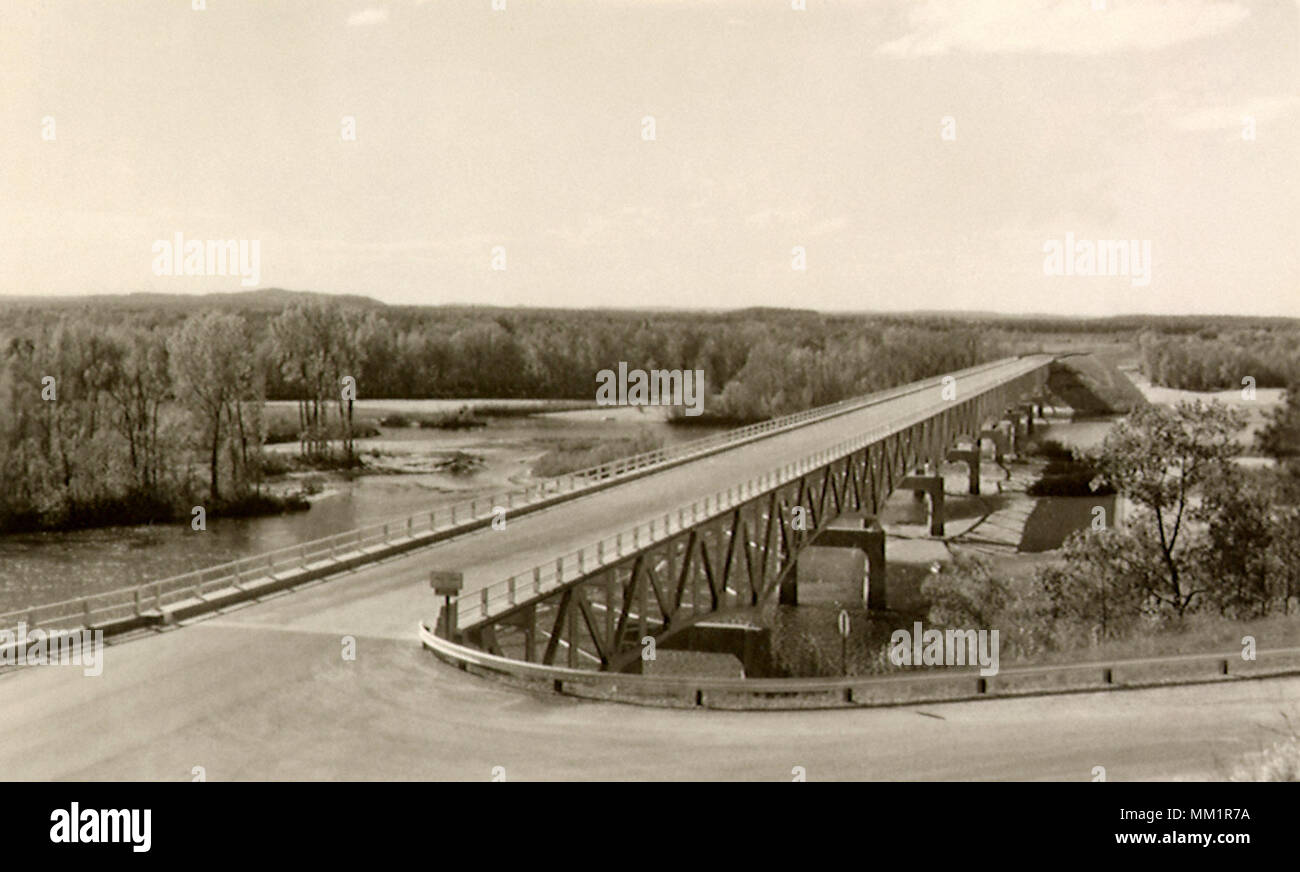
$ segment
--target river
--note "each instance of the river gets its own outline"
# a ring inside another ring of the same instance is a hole
[[[381,451],[379,462],[391,467],[430,468],[431,462],[454,452],[465,452],[483,461],[470,473],[426,472],[399,474],[364,474],[349,480],[337,475],[312,474],[324,484],[321,492],[311,498],[311,510],[275,516],[234,519],[208,518],[205,531],[192,531],[188,524],[130,526],[0,536],[0,613],[155,580],[239,558],[318,539],[362,526],[508,490],[529,479],[532,464],[554,446],[588,443],[633,434],[643,428],[673,444],[709,436],[726,428],[670,426],[657,409],[608,408],[595,410],[489,418],[489,426],[468,431],[383,427],[380,436],[356,441],[357,452]],[[463,403],[441,400],[371,403],[378,408],[358,411],[446,411]],[[297,446],[271,446],[269,450],[292,451]]]

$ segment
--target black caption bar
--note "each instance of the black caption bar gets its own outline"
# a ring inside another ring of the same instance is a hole
[[[153,858],[248,858],[289,848],[297,858],[338,859],[340,851],[408,852],[451,860],[453,844],[500,853],[542,851],[579,833],[584,853],[599,846],[620,849],[619,835],[639,834],[621,848],[634,854],[660,841],[645,838],[663,826],[669,842],[724,839],[733,850],[762,852],[764,841],[802,841],[829,849],[868,850],[872,856],[981,857],[1035,856],[1042,850],[1078,855],[1202,851],[1224,858],[1257,848],[1278,850],[1294,836],[1294,797],[1286,786],[1235,784],[1175,784],[861,783],[751,788],[733,798],[697,785],[441,784],[68,784],[27,784],[16,790],[1,831],[10,856],[137,862]]]

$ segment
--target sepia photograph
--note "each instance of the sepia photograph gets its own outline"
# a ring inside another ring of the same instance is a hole
[[[1117,788],[1068,788],[1095,809],[1072,824],[1078,840],[1241,849],[1277,803],[1225,782],[1300,781],[1300,1],[1259,0],[0,0],[0,779],[45,801],[24,836],[49,848],[153,854],[168,832],[253,793],[164,801],[153,782],[1162,782],[1149,801]],[[1018,788],[997,801],[1045,805],[1046,787]]]

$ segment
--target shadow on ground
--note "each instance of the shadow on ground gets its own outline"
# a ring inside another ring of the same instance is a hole
[[[1094,510],[1099,506],[1104,510],[1103,521],[1108,524],[1114,517],[1115,507],[1115,495],[1101,496],[1065,497],[1046,497],[1037,499],[1025,525],[1018,548],[1022,552],[1035,553],[1059,548],[1070,533],[1089,527],[1097,515]]]

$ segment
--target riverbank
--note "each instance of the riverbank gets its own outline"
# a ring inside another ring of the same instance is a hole
[[[488,417],[488,426],[469,430],[423,429],[415,426],[380,427],[378,436],[356,440],[355,449],[363,465],[347,470],[296,466],[297,443],[269,446],[267,453],[283,459],[284,472],[263,482],[264,492],[301,494],[311,510],[250,517],[215,517],[209,512],[205,531],[191,530],[188,514],[177,523],[122,524],[123,516],[108,518],[114,525],[62,531],[29,531],[0,535],[0,612],[124,587],[319,539],[360,527],[522,487],[534,481],[537,461],[554,451],[579,453],[601,443],[625,441],[646,429],[668,446],[702,438],[719,431],[705,428],[676,429],[665,423],[661,409],[617,408],[568,408],[574,404],[515,401],[505,417]],[[460,401],[416,400],[357,403],[366,414],[391,410],[418,414],[463,405]]]

